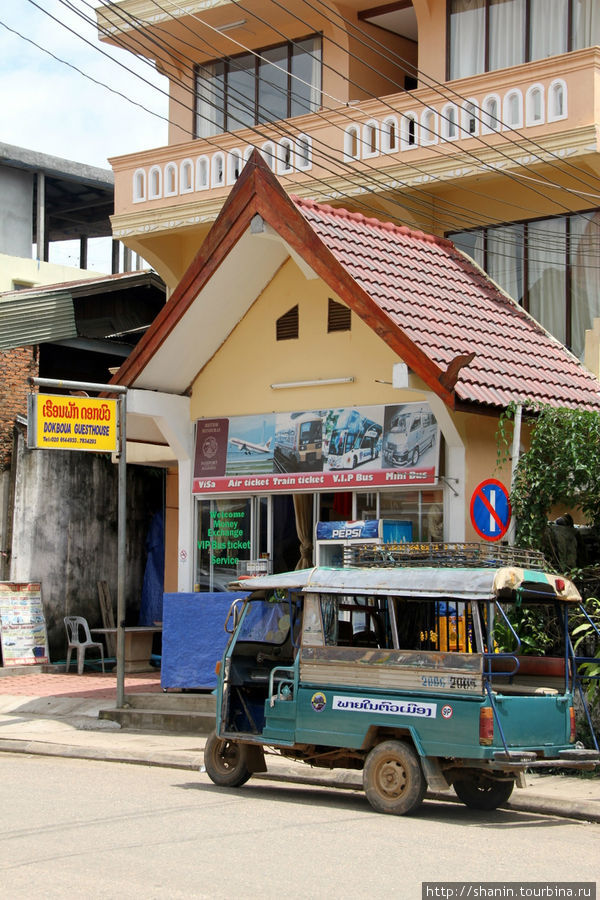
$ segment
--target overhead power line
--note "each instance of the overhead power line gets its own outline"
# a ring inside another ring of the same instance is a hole
[[[449,226],[455,230],[464,230],[466,226],[468,228],[468,224],[466,225],[464,224],[466,223],[460,223],[455,221],[451,223],[448,223]],[[360,201],[357,202],[357,198],[355,197],[350,197],[349,198],[354,203],[352,204],[365,206],[365,204]],[[208,143],[219,148],[220,149],[224,149],[215,141],[211,141],[210,139],[206,139]],[[408,210],[414,214],[418,214],[418,210],[417,209],[413,207],[412,209],[410,208],[405,204],[405,205]],[[329,184],[323,182],[324,187],[325,185],[326,191],[326,195],[329,200]],[[385,189],[385,184],[382,185],[382,183],[378,181],[376,185],[379,191],[384,187]],[[372,206],[370,209],[374,211],[376,215],[381,215],[381,211],[378,207],[373,210]],[[266,134],[258,132],[259,136],[263,140],[267,138]],[[278,123],[268,123],[268,127],[272,127],[273,125]],[[118,64],[122,66],[130,71],[132,71],[127,67],[122,65],[124,64],[120,63]],[[77,69],[81,74],[85,75],[86,74],[80,71],[82,70],[78,70],[77,67],[72,67]],[[182,106],[186,106],[187,109],[191,109],[191,107],[187,107],[185,104],[181,104]],[[33,5],[38,7],[39,8],[40,8],[37,3],[33,3]],[[124,96],[121,92],[117,92],[115,93],[119,93],[120,96]],[[155,5],[159,7],[160,8],[162,8],[159,3]],[[342,191],[337,193],[342,193],[342,196],[347,196],[349,195],[344,195]],[[355,174],[355,170],[353,170],[352,172],[353,176]],[[95,83],[98,83],[96,79],[91,79],[97,82]],[[126,100],[127,98],[131,102],[130,98],[125,97]],[[227,132],[230,134],[234,134],[236,133]],[[109,54],[104,54],[107,55],[112,59]],[[429,203],[429,195],[427,198]],[[482,223],[478,222],[477,224],[479,225]],[[147,81],[146,79],[142,79],[142,80]],[[30,0],[31,3],[34,0]],[[59,58],[57,57],[53,57],[57,59]],[[132,73],[136,75],[138,74],[136,73]],[[87,42],[85,43],[91,43],[89,42],[85,41]],[[399,221],[404,221],[400,219]],[[70,4],[66,4],[64,5],[68,5]],[[43,49],[45,48],[41,48],[39,49]],[[98,49],[100,48],[96,48],[94,49]],[[141,104],[137,104],[135,105],[139,105]],[[150,110],[147,111],[151,112]],[[60,1],[63,2],[63,0]],[[177,17],[172,17],[175,18]],[[146,107],[141,107],[144,108]],[[160,117],[163,118],[165,117]]]

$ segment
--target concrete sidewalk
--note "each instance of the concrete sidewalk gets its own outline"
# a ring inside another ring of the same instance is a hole
[[[117,723],[97,718],[99,710],[115,707],[116,677],[109,675],[66,675],[58,673],[33,673],[0,678],[0,751],[140,764],[199,771],[203,763],[205,736],[140,732],[122,729]],[[506,808],[516,810],[583,820],[600,823],[600,775],[589,776],[538,775],[527,775],[527,789],[514,791]],[[361,772],[346,770],[327,771],[289,762],[276,755],[267,757],[268,772],[257,777],[271,780],[354,790],[362,790]],[[160,681],[158,673],[145,676],[126,676],[125,693],[160,691]],[[429,794],[428,798],[457,803],[454,792]]]

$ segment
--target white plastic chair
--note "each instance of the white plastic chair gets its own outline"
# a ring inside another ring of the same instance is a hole
[[[88,648],[99,648],[102,667],[102,672],[105,673],[104,664],[104,652],[102,643],[92,641],[87,620],[83,617],[77,616],[65,616],[64,621],[67,634],[68,645],[66,663],[66,671],[69,672],[72,651],[76,649],[77,657],[77,669],[78,675],[82,675],[84,666],[85,653]]]

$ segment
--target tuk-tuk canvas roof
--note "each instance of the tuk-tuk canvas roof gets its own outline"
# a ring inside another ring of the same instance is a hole
[[[367,569],[316,567],[277,575],[254,576],[235,582],[235,587],[248,591],[281,589],[325,593],[348,593],[375,595],[398,594],[409,597],[451,597],[460,600],[485,599],[494,597],[494,580],[498,570],[493,568],[472,568],[466,569],[406,567],[389,568],[385,567],[375,567]]]
[[[526,602],[551,600],[556,592],[562,601],[578,603],[582,599],[569,579],[560,579],[564,585],[561,591],[557,591],[555,575],[513,567],[458,568],[444,567],[399,566],[394,568],[376,566],[371,568],[337,568],[317,567],[274,575],[244,577],[229,587],[246,591],[262,591],[289,590],[310,593],[342,593],[372,595],[394,595],[417,598],[451,598],[461,601],[494,599],[501,590],[515,591],[524,586]]]

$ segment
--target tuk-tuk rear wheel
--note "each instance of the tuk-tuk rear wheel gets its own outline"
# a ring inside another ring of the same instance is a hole
[[[421,805],[426,789],[426,783],[417,754],[405,741],[389,740],[376,745],[367,756],[363,771],[363,787],[368,800],[372,807],[379,812],[398,815],[410,814]]]
[[[209,736],[205,745],[204,762],[207,774],[216,785],[228,787],[238,787],[242,785],[250,778],[251,774],[247,766],[247,750],[246,745],[227,739],[219,739],[214,731]]]
[[[514,780],[493,780],[475,776],[471,776],[455,781],[453,785],[455,792],[460,800],[470,809],[489,811],[496,809],[507,801],[511,795],[514,787]]]

